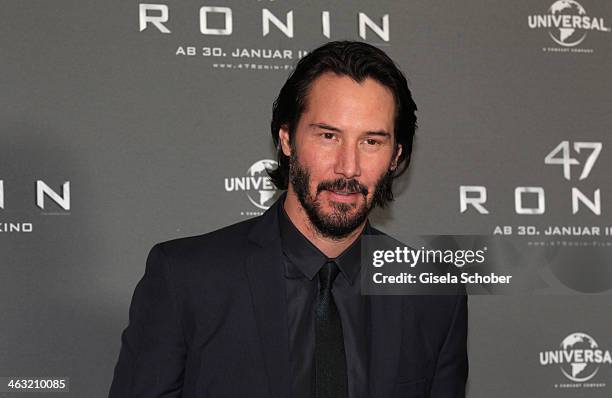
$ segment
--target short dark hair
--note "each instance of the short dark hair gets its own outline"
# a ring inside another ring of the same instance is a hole
[[[394,155],[399,143],[403,146],[397,165],[388,183],[387,199],[392,200],[391,182],[407,170],[411,156],[413,139],[417,126],[415,113],[417,109],[405,77],[393,61],[380,49],[367,43],[352,41],[333,41],[315,49],[300,60],[281,90],[273,105],[273,112],[271,124],[271,133],[277,151],[278,167],[268,172],[274,185],[280,189],[287,189],[289,178],[289,159],[283,152],[279,142],[279,129],[284,126],[290,132],[290,142],[294,142],[294,134],[301,116],[305,109],[308,92],[315,79],[326,72],[332,72],[338,75],[346,75],[359,83],[369,77],[390,89],[395,98],[395,117],[394,130],[395,144]]]

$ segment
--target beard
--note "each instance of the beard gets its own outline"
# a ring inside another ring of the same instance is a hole
[[[372,199],[368,202],[367,196],[369,192],[368,188],[355,179],[346,179],[326,180],[318,183],[314,196],[309,192],[310,182],[310,171],[300,163],[296,155],[292,155],[290,159],[289,178],[298,199],[305,211],[311,223],[322,236],[336,240],[345,238],[365,221],[373,208],[378,204],[385,206],[386,191],[390,188],[392,174],[389,170],[378,179],[375,185]],[[364,199],[361,205],[331,201],[332,212],[326,213],[321,209],[321,201],[318,196],[323,190],[353,192],[361,194]]]

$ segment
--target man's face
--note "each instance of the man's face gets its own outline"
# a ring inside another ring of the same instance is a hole
[[[327,73],[317,78],[311,85],[306,101],[307,105],[296,128],[293,144],[289,141],[289,132],[282,128],[279,133],[284,154],[290,157],[290,190],[294,191],[313,226],[324,236],[334,238],[345,237],[363,223],[373,206],[373,199],[384,183],[390,177],[389,172],[394,169],[401,150],[401,145],[394,156],[394,97],[390,90],[370,77],[359,83],[346,76]]]

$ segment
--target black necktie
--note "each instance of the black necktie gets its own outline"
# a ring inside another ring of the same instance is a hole
[[[330,260],[319,270],[319,289],[315,314],[315,334],[316,398],[348,398],[346,362],[341,320],[331,292],[333,283],[340,270],[334,261]]]

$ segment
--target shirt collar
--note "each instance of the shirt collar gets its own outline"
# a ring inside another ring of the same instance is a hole
[[[285,193],[280,199],[281,201],[278,207],[279,215],[278,215],[281,239],[283,251],[290,261],[296,266],[298,270],[287,270],[287,277],[293,278],[305,276],[311,280],[316,276],[320,269],[327,261],[334,260],[337,264],[341,272],[352,286],[360,270],[361,244],[361,236],[370,234],[370,226],[368,221],[358,238],[346,249],[338,256],[334,258],[329,258],[308,240],[295,226],[287,214],[284,208],[284,202],[286,195]]]

